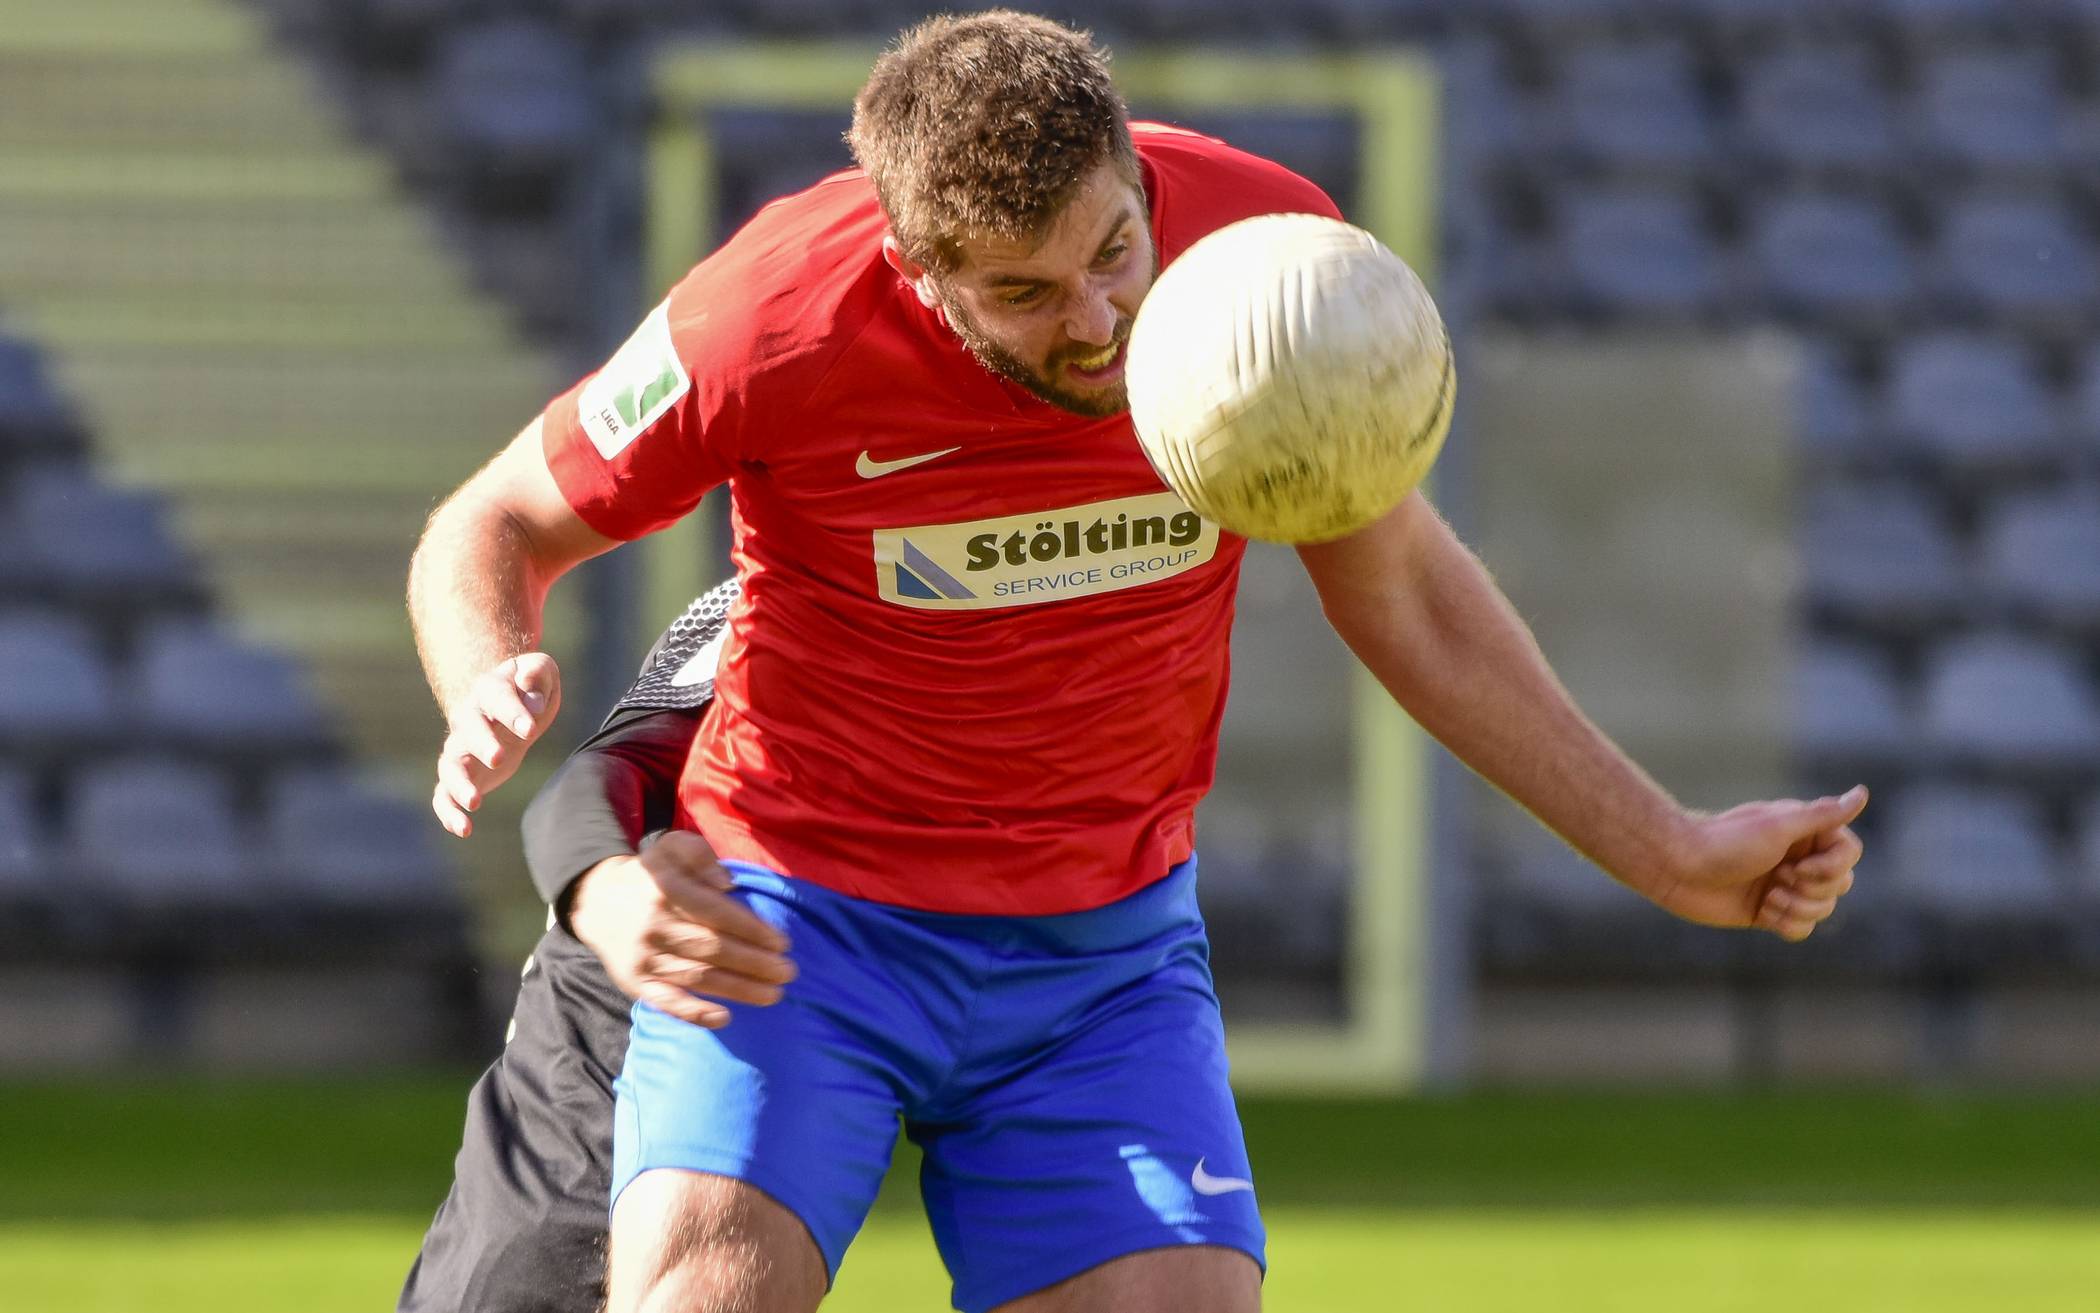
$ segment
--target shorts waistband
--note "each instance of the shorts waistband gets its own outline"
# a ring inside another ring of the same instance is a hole
[[[1095,908],[1047,916],[1013,917],[946,913],[866,900],[743,861],[723,860],[738,887],[753,889],[790,904],[808,907],[827,906],[893,918],[939,934],[978,941],[990,947],[1068,952],[1108,951],[1142,940],[1165,929],[1199,919],[1195,892],[1197,860],[1193,855],[1158,880],[1114,902]]]

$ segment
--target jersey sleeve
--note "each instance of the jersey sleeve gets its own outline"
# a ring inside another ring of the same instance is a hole
[[[759,381],[754,364],[752,318],[740,293],[736,264],[726,249],[710,257],[680,282],[601,368],[555,399],[543,414],[542,444],[549,469],[572,508],[597,531],[617,539],[632,540],[673,523],[691,510],[708,490],[726,481],[746,455],[752,392]]]

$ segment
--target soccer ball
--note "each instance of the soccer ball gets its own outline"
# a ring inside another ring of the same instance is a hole
[[[1383,516],[1422,481],[1444,442],[1454,402],[1455,374],[1449,338],[1433,301],[1412,269],[1363,229],[1319,215],[1267,215],[1236,222],[1199,240],[1163,271],[1140,307],[1129,342],[1126,377],[1130,408],[1140,442],[1158,474],[1191,508],[1234,533],[1274,543],[1311,543],[1345,536]]]

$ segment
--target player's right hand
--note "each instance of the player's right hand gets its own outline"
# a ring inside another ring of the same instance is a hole
[[[530,652],[511,657],[475,680],[461,704],[448,714],[449,729],[436,765],[437,780],[432,799],[433,810],[448,831],[463,838],[472,833],[472,814],[486,797],[515,773],[527,750],[554,720],[562,701],[559,665],[545,653]]]
[[[689,831],[671,831],[636,856],[615,856],[599,863],[581,876],[570,903],[569,921],[579,939],[599,957],[612,980],[629,996],[690,1023],[712,1029],[729,1024],[732,1012],[719,1001],[761,1006],[778,1002],[795,973],[786,936],[767,924],[728,892],[732,881],[703,837]]]

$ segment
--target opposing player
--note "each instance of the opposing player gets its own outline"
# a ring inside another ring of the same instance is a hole
[[[679,1014],[700,1023],[720,1024],[720,1001],[759,1004],[776,997],[792,970],[779,958],[767,978],[740,988],[708,974],[716,965],[680,955],[696,930],[688,915],[716,922],[743,910],[720,899],[724,878],[703,840],[688,831],[671,834],[645,849],[645,838],[673,824],[678,777],[712,689],[717,640],[737,588],[733,580],[694,601],[650,650],[641,675],[600,728],[553,773],[525,812],[525,858],[534,884],[550,908],[549,924],[526,965],[503,1051],[471,1091],[451,1189],[433,1220],[400,1295],[398,1313],[597,1313],[603,1304],[607,1201],[612,1163],[614,1080],[625,1061],[631,996],[647,978],[678,988]],[[687,987],[715,989],[716,1001],[683,992]],[[474,764],[483,789],[495,782],[482,763]]]
[[[1258,1307],[1264,1235],[1231,1095],[1194,888],[1192,810],[1211,780],[1240,544],[1177,504],[1143,461],[1124,413],[1121,359],[1131,320],[1158,267],[1210,230],[1261,212],[1335,212],[1319,189],[1281,168],[1186,131],[1128,123],[1098,50],[1048,21],[1000,12],[921,24],[879,62],[854,107],[855,170],[771,205],[682,282],[605,368],[567,393],[432,518],[412,574],[411,604],[427,669],[452,728],[436,804],[447,813],[478,787],[456,755],[469,747],[490,771],[525,747],[558,702],[533,651],[545,589],[576,562],[677,520],[715,483],[730,483],[742,595],[731,612],[715,690],[680,781],[680,812],[735,872],[734,902],[764,926],[698,917],[723,986],[738,990],[789,939],[797,973],[780,999],[715,1030],[670,1016],[685,989],[642,979],[616,1112],[609,1308],[807,1310],[816,1307],[877,1189],[899,1120],[925,1151],[924,1199],[962,1310],[1244,1313]],[[1366,531],[1300,554],[1338,633],[1418,722],[1615,876],[1683,917],[1805,936],[1849,886],[1864,796],[1748,804],[1713,817],[1681,809],[1578,713],[1480,565],[1418,495]]]

